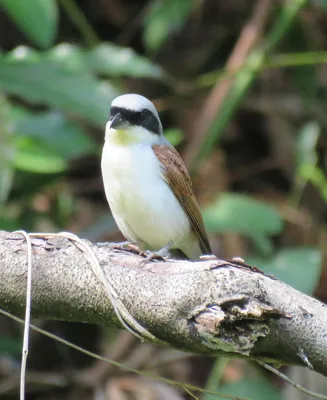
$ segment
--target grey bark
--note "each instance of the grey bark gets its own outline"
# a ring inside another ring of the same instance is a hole
[[[327,306],[277,280],[233,263],[221,260],[195,261],[154,261],[139,269],[141,257],[131,252],[115,249],[113,244],[95,245],[90,244],[120,298],[134,318],[158,338],[173,347],[201,354],[264,358],[279,363],[288,363],[307,366],[327,376]],[[48,319],[58,319],[68,321],[81,321],[109,326],[119,324],[102,285],[97,279],[84,255],[73,243],[66,239],[32,239],[33,249],[33,316]],[[27,243],[21,236],[0,231],[0,308],[22,316],[25,305],[27,270]]]

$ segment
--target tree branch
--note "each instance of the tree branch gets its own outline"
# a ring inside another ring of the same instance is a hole
[[[159,339],[174,347],[200,354],[257,357],[277,362],[306,365],[327,376],[327,307],[318,301],[301,293],[279,281],[231,262],[212,260],[195,262],[185,261],[154,261],[139,269],[141,257],[130,252],[115,249],[113,244],[95,245],[90,244],[107,276],[130,313],[145,327]],[[83,253],[70,240],[58,238],[32,239],[33,249],[33,316],[48,319],[57,319],[69,321],[80,321],[98,324],[120,326],[101,284],[94,275]],[[0,307],[8,311],[22,315],[25,305],[27,270],[27,245],[21,235],[0,232]]]

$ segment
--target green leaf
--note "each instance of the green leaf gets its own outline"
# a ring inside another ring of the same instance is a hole
[[[14,153],[14,149],[11,142],[8,141],[6,145],[1,148],[0,153],[0,205],[2,205],[7,199],[9,195],[12,185],[13,181],[13,177],[12,158]],[[1,139],[0,142],[1,144]]]
[[[76,45],[68,43],[62,43],[50,49],[47,53],[43,53],[43,59],[50,60],[59,64],[63,66],[68,70],[76,72],[87,72],[89,68],[88,69],[87,61],[86,50]]]
[[[30,61],[30,62],[35,61],[40,61],[45,53],[43,51],[42,53],[38,51],[33,48],[27,47],[29,46],[20,45],[15,48],[4,56],[3,57],[7,59],[5,60],[11,61],[22,60],[22,59]]]
[[[303,165],[301,169],[300,170],[300,175],[305,181],[309,181],[319,190],[322,197],[325,201],[327,204],[327,181],[325,172],[317,166],[308,164],[307,165]]]
[[[55,38],[57,28],[58,12],[57,4],[55,0],[0,0],[0,4],[20,29],[25,33],[27,37],[37,45],[43,48],[51,46]]]
[[[318,155],[316,151],[316,147],[321,133],[321,127],[315,122],[309,122],[303,126],[299,133],[297,143],[297,172],[295,185],[299,196],[303,190],[306,183],[309,182],[319,190],[323,199],[327,202],[327,182],[326,175],[322,169],[318,165]]]
[[[21,97],[28,101],[40,104],[46,104],[67,111],[77,114],[92,123],[103,128],[111,101],[119,94],[111,85],[98,81],[91,75],[82,71],[79,72],[70,70],[58,62],[47,60],[9,59],[0,56],[0,87],[9,94],[16,95]]]
[[[145,16],[143,37],[146,47],[153,51],[158,49],[171,33],[179,30],[187,19],[198,3],[196,0],[154,0],[151,4]]]
[[[16,152],[15,153],[13,163],[17,169],[36,173],[58,173],[63,171],[67,168],[67,164],[63,158],[57,154],[54,150],[37,140],[25,137],[15,137]]]
[[[62,63],[67,68],[73,70],[96,73],[112,77],[130,76],[133,77],[162,79],[165,75],[164,71],[158,66],[148,59],[139,55],[130,48],[123,47],[108,43],[103,43],[95,47],[90,50],[86,50],[78,46],[66,43],[63,43],[56,46],[46,54],[47,59]]]
[[[312,121],[305,124],[301,129],[297,138],[296,148],[296,152],[297,162],[299,168],[305,164],[315,165],[317,162],[318,157],[317,157],[315,148],[321,132],[321,128],[316,121]]]
[[[126,76],[146,78],[163,78],[163,70],[146,58],[139,55],[129,48],[126,48],[111,44],[106,43],[102,43],[90,51],[88,55],[88,64],[92,71],[113,77],[122,76]]]
[[[0,93],[0,159],[0,206],[6,201],[10,191],[13,181],[13,173],[12,160],[14,152],[13,137],[12,136],[13,131],[11,122],[10,117],[10,108],[6,98]]]
[[[32,114],[32,113],[19,118],[16,122],[14,128],[16,135],[21,136],[27,136],[42,142],[46,145],[51,148],[61,157],[66,160],[78,157],[82,155],[88,154],[96,152],[97,148],[95,143],[80,126],[66,119],[62,113],[58,112],[44,112],[46,113]]]
[[[226,232],[237,232],[246,235],[252,239],[260,253],[267,255],[272,252],[272,244],[268,236],[280,233],[283,227],[283,222],[278,212],[271,206],[261,201],[255,200],[248,196],[231,193],[225,193],[219,197],[219,199],[206,209],[204,210],[203,215],[206,228],[209,232],[219,233]]]
[[[282,400],[283,398],[282,394],[267,380],[262,378],[256,379],[245,379],[235,382],[223,385],[219,387],[219,392],[222,393],[234,396],[239,396],[248,398],[252,400]],[[213,400],[218,398],[212,395],[205,395],[204,400]]]
[[[288,248],[282,250],[271,258],[249,257],[245,260],[248,264],[254,265],[266,272],[274,275],[279,279],[300,291],[307,294],[312,295],[319,281],[322,268],[322,254],[318,249],[312,248]]]
[[[231,193],[225,193],[213,204],[203,211],[203,215],[206,227],[210,231],[216,233],[231,231],[242,233],[250,236],[258,234],[269,235],[277,234],[281,232],[283,225],[280,215],[273,207],[261,201],[253,199],[249,196]]]

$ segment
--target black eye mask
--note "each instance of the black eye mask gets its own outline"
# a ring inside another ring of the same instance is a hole
[[[122,124],[127,123],[133,126],[139,126],[144,128],[156,134],[160,135],[160,124],[157,116],[153,114],[150,110],[146,109],[139,111],[133,111],[125,108],[119,107],[112,107],[110,112],[109,119],[110,122],[117,114],[120,114],[120,120]]]

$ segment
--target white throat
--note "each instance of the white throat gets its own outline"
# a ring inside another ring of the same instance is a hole
[[[110,128],[110,121],[106,125],[105,138],[105,142],[117,146],[126,146],[128,147],[132,145],[139,144],[148,145],[152,146],[154,144],[166,144],[167,140],[161,135],[155,134],[142,127],[138,126],[132,126],[127,129],[120,129],[116,130]]]

